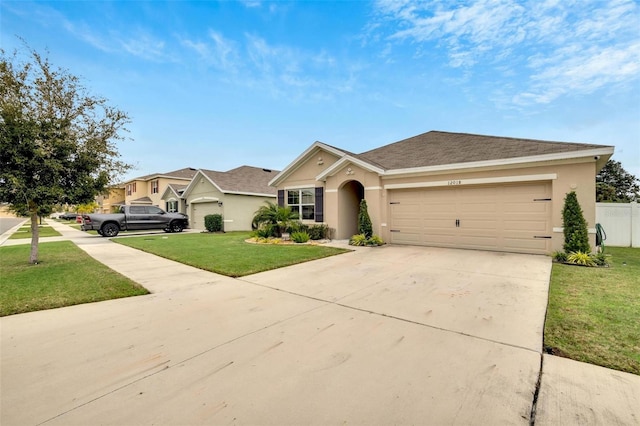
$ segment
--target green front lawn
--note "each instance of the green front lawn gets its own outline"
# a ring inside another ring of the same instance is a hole
[[[30,244],[0,247],[0,316],[8,315],[112,299],[147,294],[147,290],[95,260],[70,241],[44,243],[39,246],[39,262],[36,266],[28,263]]]
[[[347,252],[350,250],[318,245],[275,245],[246,243],[245,240],[251,236],[248,232],[232,232],[224,234],[213,234],[207,233],[154,235],[126,238],[118,238],[111,240],[119,243],[205,270],[232,277],[239,277]]]
[[[607,247],[606,254],[610,254],[611,268],[591,268],[558,264],[553,264],[550,287],[549,302],[545,327],[544,343],[547,351],[554,354],[589,363],[640,375],[640,249],[629,248]]]
[[[32,239],[32,234],[30,226],[23,226],[14,233],[8,239],[21,239],[25,238]],[[38,227],[39,231],[39,237],[45,237],[60,236],[61,234],[54,230],[51,226],[42,225]]]

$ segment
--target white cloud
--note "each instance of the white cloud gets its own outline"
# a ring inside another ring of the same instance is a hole
[[[378,20],[368,26],[368,32],[373,32],[372,39],[385,32],[383,52],[386,58],[391,55],[388,43],[398,44],[407,41],[417,45],[416,51],[424,52],[423,44],[447,54],[449,67],[472,70],[479,65],[492,67],[504,77],[524,79],[525,87],[520,93],[513,93],[511,98],[515,104],[546,103],[564,95],[589,93],[614,84],[627,84],[639,78],[640,13],[638,4],[632,0],[549,0],[545,1],[531,0],[525,2],[513,0],[439,1],[380,0],[376,4]],[[503,86],[499,94],[496,98],[505,99]]]
[[[225,79],[238,85],[265,92],[276,98],[320,100],[352,90],[357,82],[357,69],[339,62],[335,57],[325,50],[315,51],[307,51],[287,45],[274,45],[264,38],[254,34],[244,34],[243,38],[235,40],[228,38],[220,32],[210,30],[208,38],[203,41],[197,41],[186,39],[181,40],[182,45],[194,52],[208,65],[224,73]]]

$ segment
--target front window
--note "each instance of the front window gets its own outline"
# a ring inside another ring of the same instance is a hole
[[[126,186],[126,195],[129,196],[136,192],[136,182],[132,182],[134,183],[128,184]]]
[[[155,194],[159,192],[159,184],[158,180],[155,180],[151,182],[151,190],[152,194]]]
[[[172,213],[178,212],[178,202],[175,200],[171,200],[173,201],[167,201],[166,206],[166,211]]]
[[[314,188],[302,188],[304,189],[287,190],[287,204],[291,209],[294,212],[298,213],[300,219],[307,220],[314,220]]]

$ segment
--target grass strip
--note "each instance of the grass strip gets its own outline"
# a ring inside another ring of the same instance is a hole
[[[544,341],[546,352],[580,361],[640,375],[640,249],[634,248],[607,247],[611,268],[591,268],[554,263],[551,276],[549,302],[546,321]]]
[[[22,226],[14,233],[8,239],[32,239],[32,234],[30,226]],[[39,237],[47,237],[60,236],[61,234],[49,226],[43,225],[38,226],[39,232],[38,231]]]
[[[126,297],[148,294],[147,290],[132,281],[95,260],[70,241],[39,244],[39,256],[40,262],[35,266],[28,262],[30,249],[30,245],[21,245],[0,247],[0,316],[8,315]]]
[[[117,238],[112,241],[205,270],[232,277],[239,277],[348,252],[349,250],[319,245],[250,244],[244,241],[251,235],[247,232],[233,232],[222,234],[199,233],[193,234],[153,235],[137,237]]]

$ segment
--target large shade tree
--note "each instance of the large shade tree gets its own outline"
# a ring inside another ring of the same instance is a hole
[[[623,202],[627,203],[639,199],[640,185],[639,187],[640,180],[632,174],[627,172],[619,161],[609,160],[596,176],[596,202]]]
[[[65,69],[54,67],[48,59],[23,43],[24,49],[9,54],[0,48],[0,202],[8,203],[15,212],[30,217],[32,234],[30,263],[38,263],[38,215],[50,213],[52,205],[86,203],[91,201],[130,166],[121,161],[116,142],[124,139],[125,125],[131,121],[127,114],[109,105],[106,99],[89,93],[78,78]]]

